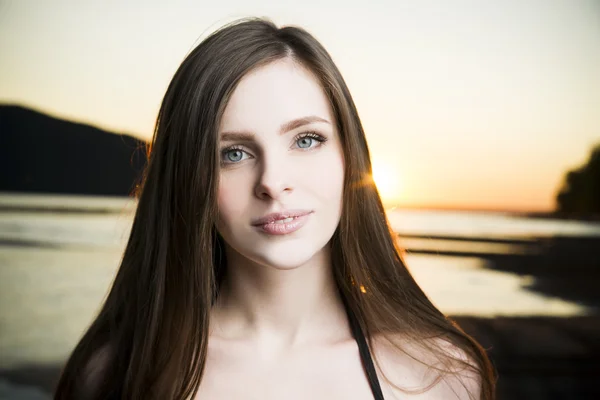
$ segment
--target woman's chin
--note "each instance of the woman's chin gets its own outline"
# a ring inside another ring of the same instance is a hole
[[[262,266],[269,267],[280,270],[291,270],[315,262],[319,264],[328,264],[330,261],[326,237],[297,237],[274,240],[265,240],[261,237],[257,240],[251,235],[238,235],[243,239],[238,241],[225,239],[229,254],[227,257],[228,263],[235,264],[248,262]],[[235,239],[235,237],[230,237],[230,239]]]
[[[309,252],[305,250],[300,252],[296,249],[293,251],[280,251],[274,250],[266,253],[256,254],[251,258],[259,264],[280,270],[290,270],[298,268],[308,264],[313,260],[318,257],[318,251]]]

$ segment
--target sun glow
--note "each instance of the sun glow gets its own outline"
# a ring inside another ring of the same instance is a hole
[[[384,202],[391,202],[398,201],[401,193],[401,183],[398,176],[390,166],[379,162],[374,161],[372,167],[372,176],[376,186]]]

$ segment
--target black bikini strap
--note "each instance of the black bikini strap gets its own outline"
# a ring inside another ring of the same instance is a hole
[[[357,342],[363,366],[367,375],[368,381],[375,400],[384,400],[383,394],[370,352],[365,337],[359,324],[356,318],[347,305],[346,308],[352,332]]]

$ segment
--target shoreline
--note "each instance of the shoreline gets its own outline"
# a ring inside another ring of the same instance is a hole
[[[525,398],[532,400],[552,398],[563,398],[592,399],[600,395],[600,386],[596,385],[597,371],[597,361],[600,356],[600,315],[573,317],[506,317],[484,318],[473,316],[449,316],[452,320],[456,321],[466,333],[474,337],[487,351],[499,375],[498,388],[498,400]],[[0,370],[0,394],[12,392],[22,397],[7,397],[31,400],[50,399],[55,385],[59,377],[62,365],[32,365]]]
[[[0,191],[0,212],[46,212],[69,213],[102,213],[123,212],[123,207],[129,209],[137,207],[137,198],[131,194],[122,196],[60,193],[20,192],[6,192]],[[425,206],[421,207],[396,205],[385,207],[387,212],[396,210],[400,211],[429,212],[447,212],[500,215],[534,219],[581,222],[589,222],[593,223],[600,222],[600,213],[588,213],[582,214],[553,211],[527,211],[494,209],[462,208],[435,206]],[[82,202],[99,204],[96,206],[81,206]]]
[[[497,234],[497,230],[484,230],[485,234],[476,235],[480,226],[474,223],[473,230],[463,229],[454,231],[432,230],[432,225],[411,225],[416,231],[398,233],[398,240],[406,240],[405,254],[440,256],[443,264],[459,256],[478,259],[477,268],[527,277],[527,283],[522,288],[542,296],[554,297],[588,307],[591,314],[565,317],[555,316],[516,316],[448,315],[487,350],[500,375],[497,399],[600,398],[600,385],[595,384],[597,361],[600,357],[600,292],[596,289],[600,276],[600,258],[597,251],[600,246],[600,237],[593,228],[578,237],[575,229],[569,231],[564,228],[538,231],[549,235],[517,235],[525,231],[505,229],[510,235]],[[134,211],[138,201],[131,197],[98,198],[58,196],[39,197],[26,204],[20,203],[22,196],[9,198],[0,192],[0,212],[4,211],[2,223],[5,231],[0,237],[0,247],[27,256],[29,264],[25,264],[21,271],[31,271],[28,279],[33,281],[31,293],[37,293],[43,285],[34,280],[41,275],[25,265],[48,267],[42,270],[52,276],[50,265],[45,263],[48,257],[62,251],[70,257],[60,261],[78,263],[79,258],[98,264],[118,262],[122,244],[120,237],[130,221],[124,214],[129,210]],[[0,370],[0,398],[19,398],[27,400],[48,400],[62,368],[62,363],[49,364],[35,363],[49,347],[46,339],[36,338],[28,365],[5,364]],[[80,274],[75,288],[87,286],[83,299],[91,298],[90,289],[98,287],[98,278],[107,286],[112,276],[112,269],[87,264],[89,268],[73,268],[68,274]],[[77,308],[65,309],[62,316],[71,323],[81,317]],[[485,281],[473,275],[474,285],[485,287]],[[24,350],[16,340],[9,348],[18,352]],[[58,318],[54,315],[46,321],[47,326],[55,325]],[[542,309],[558,314],[551,304]],[[487,290],[480,299],[488,299],[491,293]],[[18,286],[17,293],[23,297],[23,286]],[[437,282],[440,274],[433,274],[430,278]],[[60,360],[61,354],[45,360]],[[58,228],[64,228],[63,234],[57,236]],[[55,220],[49,213],[59,213]],[[499,218],[491,218],[491,223],[497,223]],[[438,225],[443,226],[446,220],[442,219]],[[93,278],[90,271],[97,271]]]

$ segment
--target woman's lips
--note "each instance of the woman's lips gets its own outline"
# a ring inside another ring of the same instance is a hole
[[[292,212],[288,212],[271,214],[255,221],[252,225],[258,228],[261,232],[273,235],[282,235],[289,234],[298,230],[306,223],[309,217],[312,212],[308,211],[294,211]]]

